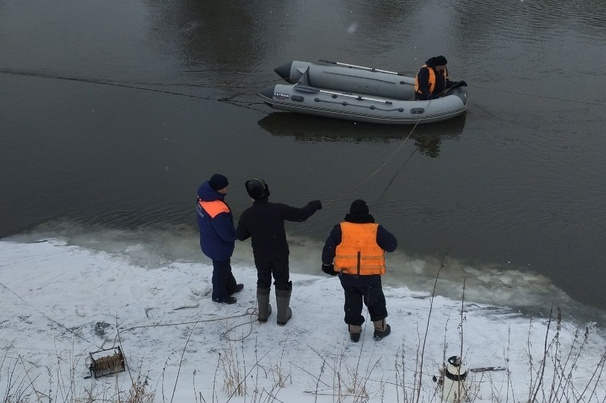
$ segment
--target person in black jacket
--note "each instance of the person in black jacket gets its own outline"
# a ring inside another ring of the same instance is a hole
[[[289,305],[292,288],[292,283],[289,278],[289,250],[284,225],[285,221],[303,222],[323,207],[319,200],[310,201],[305,207],[298,208],[279,203],[273,203],[268,200],[270,193],[267,184],[261,179],[250,179],[245,184],[247,192],[253,200],[253,205],[244,211],[239,220],[236,231],[237,237],[241,241],[251,238],[251,242],[257,274],[258,322],[266,322],[271,312],[269,303],[272,275],[274,280],[277,309],[277,325],[285,325],[292,316],[292,312]]]
[[[397,247],[397,239],[381,225],[375,223],[374,217],[370,215],[368,206],[364,200],[357,199],[352,203],[349,213],[345,215],[344,221],[334,226],[325,243],[322,253],[322,271],[333,276],[339,275],[345,298],[344,308],[345,312],[344,320],[348,327],[351,340],[355,342],[359,341],[363,324],[365,320],[362,315],[363,303],[367,306],[370,317],[374,325],[374,340],[380,340],[390,334],[391,328],[386,322],[387,313],[385,297],[382,290],[381,276],[386,272],[384,251],[393,252]]]
[[[444,56],[437,56],[428,59],[418,72],[416,76],[415,89],[415,100],[429,100],[438,98],[443,95],[444,91],[455,86],[467,86],[467,82],[463,81],[458,82],[449,80],[448,72],[446,67],[447,61]]]

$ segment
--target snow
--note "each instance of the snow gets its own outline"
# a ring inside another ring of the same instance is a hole
[[[119,389],[125,397],[133,382],[142,383],[155,402],[400,402],[419,401],[440,401],[441,390],[435,381],[449,356],[462,356],[465,368],[469,370],[466,383],[471,402],[526,401],[538,389],[537,401],[550,401],[549,393],[556,389],[567,401],[603,401],[606,394],[600,375],[605,344],[603,331],[592,325],[565,319],[558,321],[555,307],[552,317],[535,318],[507,308],[467,301],[460,283],[461,298],[457,300],[392,285],[384,286],[392,334],[379,342],[372,339],[372,324],[367,317],[360,343],[351,343],[343,317],[343,294],[337,277],[293,273],[292,318],[283,328],[275,323],[275,295],[270,296],[274,311],[265,325],[256,321],[256,273],[252,263],[239,262],[232,267],[237,280],[245,285],[234,306],[211,302],[211,262],[168,261],[158,267],[145,267],[134,263],[122,252],[109,253],[69,244],[56,238],[35,242],[0,241],[0,295],[2,303],[0,323],[0,397],[20,395],[34,401],[77,401],[85,396],[116,399]],[[111,354],[118,345],[127,361],[127,370],[107,377],[89,377],[90,354],[106,348]]]

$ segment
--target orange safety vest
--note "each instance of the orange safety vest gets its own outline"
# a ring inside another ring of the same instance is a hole
[[[429,73],[429,89],[432,94],[435,88],[436,82],[436,75],[434,69],[429,67],[426,64],[421,67],[426,67]],[[417,74],[415,82],[415,92],[420,93],[419,86],[418,74]],[[447,70],[445,69],[442,74],[444,75],[445,81],[449,78],[448,77]]]
[[[342,241],[336,248],[334,263],[334,269],[338,272],[343,272],[352,275],[366,275],[385,274],[386,269],[385,264],[384,251],[376,242],[378,226],[376,223],[357,223],[343,222],[340,224],[342,235]]]
[[[212,218],[216,217],[218,214],[226,212],[229,213],[230,211],[227,205],[221,200],[207,201],[198,200],[200,207]]]

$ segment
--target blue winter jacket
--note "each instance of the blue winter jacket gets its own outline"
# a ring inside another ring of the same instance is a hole
[[[212,260],[223,261],[230,259],[235,247],[236,232],[235,231],[232,212],[223,200],[225,195],[218,192],[211,188],[207,180],[198,188],[198,200],[196,205],[197,215],[197,220],[200,232],[200,244],[202,252]],[[213,202],[214,200],[224,206],[223,211],[215,215],[216,212],[205,210],[202,202]]]

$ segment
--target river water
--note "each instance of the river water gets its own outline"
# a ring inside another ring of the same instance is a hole
[[[467,294],[486,302],[549,309],[550,303],[571,304],[568,296],[603,313],[606,308],[606,255],[603,249],[606,239],[606,135],[606,9],[601,1],[533,1],[449,0],[445,2],[284,0],[215,2],[185,1],[0,0],[0,201],[0,236],[25,240],[43,236],[64,236],[71,242],[113,251],[127,251],[131,243],[148,243],[160,259],[203,259],[198,248],[193,205],[197,186],[215,172],[223,172],[232,183],[228,200],[237,217],[250,204],[242,183],[252,176],[267,180],[274,200],[300,206],[315,198],[323,200],[325,208],[305,223],[289,225],[294,271],[317,273],[322,242],[356,197],[366,199],[376,219],[399,238],[400,250],[389,258],[390,282],[429,292],[441,265],[439,292],[456,298],[465,283]],[[470,103],[466,115],[447,122],[416,127],[361,124],[274,111],[261,103],[255,92],[280,81],[272,69],[291,60],[331,60],[414,74],[427,58],[441,54],[447,57],[451,79],[467,81]],[[238,244],[235,259],[247,260],[248,244]]]

